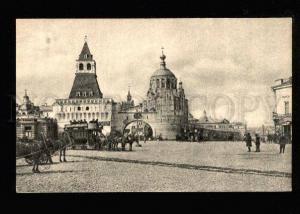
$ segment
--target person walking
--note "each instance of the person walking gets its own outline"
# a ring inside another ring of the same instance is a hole
[[[248,152],[251,152],[252,143],[252,139],[250,133],[247,133],[246,138],[246,145],[248,148]]]
[[[260,152],[260,137],[256,132],[255,137],[255,142],[256,148],[256,152]]]
[[[286,136],[284,134],[280,134],[279,141],[280,149],[280,153],[284,153],[285,149],[285,146],[288,140]]]

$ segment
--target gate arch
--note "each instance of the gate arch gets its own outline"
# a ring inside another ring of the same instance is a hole
[[[142,122],[144,125],[144,127],[147,126],[150,128],[151,132],[151,137],[153,137],[153,129],[150,123],[149,123],[142,119],[135,119],[133,120],[132,120],[128,122],[126,122],[123,126],[122,131],[122,135],[124,136],[126,128],[131,124],[139,122]],[[145,138],[145,134],[144,132],[144,136]]]

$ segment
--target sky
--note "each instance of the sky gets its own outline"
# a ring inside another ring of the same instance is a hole
[[[16,88],[17,102],[20,104],[26,88],[31,99],[37,106],[45,103],[52,104],[56,98],[67,98],[70,92],[75,75],[76,60],[83,46],[85,36],[87,36],[87,42],[97,64],[97,76],[100,88],[105,97],[110,97],[118,101],[125,100],[129,85],[133,97],[136,103],[141,102],[146,96],[149,85],[149,80],[153,72],[159,68],[161,51],[163,46],[167,66],[183,84],[187,99],[189,99],[189,109],[195,118],[202,117],[204,109],[211,116],[217,119],[226,118],[232,121],[239,121],[246,122],[248,126],[259,126],[263,124],[272,124],[271,115],[274,104],[274,98],[270,87],[275,84],[275,80],[281,78],[287,78],[292,75],[292,18],[255,18],[209,19],[17,19],[16,24]]]

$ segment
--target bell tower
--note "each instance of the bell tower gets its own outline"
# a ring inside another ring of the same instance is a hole
[[[76,61],[76,73],[89,73],[96,74],[96,63],[94,59],[93,61],[93,56],[90,52],[87,42],[87,36],[85,36],[85,40],[84,45],[78,59]]]
[[[100,90],[99,85],[97,80],[96,69],[96,62],[93,58],[93,56],[90,51],[87,42],[87,36],[85,36],[85,39],[83,47],[79,56],[77,60],[76,61],[76,68],[75,77],[72,88],[70,93],[69,98],[102,98],[103,96],[102,92]]]

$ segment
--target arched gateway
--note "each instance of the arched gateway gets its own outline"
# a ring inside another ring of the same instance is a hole
[[[145,121],[143,118],[141,113],[136,113],[132,116],[134,117],[130,120],[124,120],[123,122],[122,131],[123,135],[126,133],[130,133],[134,135],[139,135],[137,136],[141,137],[141,140],[145,140],[153,139],[153,129],[149,122]]]
[[[142,138],[140,139],[142,140],[147,139],[145,140],[153,139],[154,135],[153,134],[153,130],[150,124],[143,120],[140,120],[136,119],[128,122],[123,126],[122,131],[123,135],[126,133],[132,133],[133,135],[137,135]]]

